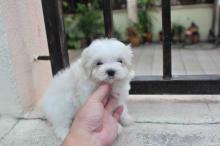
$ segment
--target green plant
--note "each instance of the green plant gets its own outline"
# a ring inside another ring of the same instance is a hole
[[[136,35],[141,37],[144,43],[145,42],[152,42],[152,37],[153,39],[152,33],[152,29],[153,25],[152,22],[152,18],[150,14],[150,10],[156,0],[138,0],[138,22],[133,24],[133,29],[132,29]]]
[[[182,24],[174,23],[172,27],[173,34],[174,33],[178,35],[182,35],[184,33],[185,29],[185,28]]]
[[[63,7],[64,9],[68,9],[69,7],[69,5],[67,1],[63,1]]]
[[[92,0],[91,3],[91,4],[93,7],[93,8],[97,10],[97,9],[102,10],[101,8],[102,6],[102,1],[104,0]]]
[[[149,13],[149,10],[152,5],[154,0],[138,0],[138,8],[139,6],[138,15],[138,22],[139,24],[138,29],[139,29],[144,32],[151,32],[152,28],[152,19]]]
[[[136,35],[141,37],[142,35],[143,37],[145,30],[144,32],[143,26],[139,23],[134,23],[133,26],[133,30],[136,34]]]
[[[68,15],[64,17],[64,22],[66,34],[66,36],[68,48],[73,49],[77,49],[81,47],[81,39],[85,37],[85,36],[81,30],[79,29],[78,28],[77,24],[78,22],[76,21],[77,17],[73,15]]]
[[[114,37],[117,38],[117,39],[122,41],[122,38],[121,34],[118,30],[114,29],[113,32]]]
[[[144,11],[142,10],[138,12],[138,16],[139,24],[140,25],[139,28],[140,29],[144,32],[151,32],[152,28],[152,21],[151,16],[150,16],[148,11]]]
[[[151,6],[151,4],[152,6],[155,0],[138,0],[138,6],[141,7],[147,8]]]
[[[76,13],[74,14],[65,15],[64,19],[66,35],[68,47],[69,48],[73,49],[77,49],[89,45],[92,40],[99,37],[103,37],[104,35],[104,21],[102,15],[103,15],[101,10],[100,9],[101,4],[102,0],[94,0],[87,4],[77,3],[76,6]],[[114,30],[114,36],[119,39],[121,39],[121,35],[118,31]]]
[[[77,14],[73,15],[73,14],[64,16],[64,19],[68,48],[78,49],[79,48],[82,46],[88,45],[91,41],[93,39],[98,36],[103,36],[104,34],[104,27],[102,15],[101,11],[94,8],[93,5],[77,4]]]
[[[174,43],[177,42],[182,42],[184,33],[185,32],[185,28],[182,24],[174,23],[172,26],[172,34],[173,38],[172,38]]]
[[[103,35],[104,33],[104,26],[103,19],[101,14],[102,13],[91,6],[92,5],[87,6],[80,4],[79,4],[78,8],[81,15],[79,19],[78,26],[78,28],[82,31],[86,38],[86,39],[90,40],[94,38],[94,35]]]

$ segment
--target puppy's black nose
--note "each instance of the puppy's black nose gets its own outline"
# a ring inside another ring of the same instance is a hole
[[[113,77],[115,74],[115,70],[109,69],[111,70],[107,70],[106,73],[109,75],[107,76]]]

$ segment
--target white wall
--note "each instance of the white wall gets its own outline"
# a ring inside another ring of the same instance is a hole
[[[173,6],[171,12],[172,22],[178,23],[181,24],[187,28],[189,27],[192,21],[194,21],[199,27],[200,34],[201,36],[201,40],[207,40],[209,29],[211,28],[212,18],[213,9],[213,5],[207,4],[200,4],[202,5],[198,5],[178,6]],[[132,25],[132,23],[128,18],[126,10],[115,10],[113,14],[114,25],[117,30],[122,33],[121,34],[125,40],[125,31],[127,27]],[[158,40],[158,32],[163,29],[162,28],[162,17],[161,8],[153,8],[150,13],[152,17],[153,25],[153,38],[154,40]]]
[[[21,113],[22,110],[20,102],[18,96],[16,88],[15,77],[14,69],[13,69],[11,60],[10,59],[10,55],[9,48],[7,42],[7,35],[4,29],[3,21],[0,16],[0,114],[5,113],[12,113],[16,114]]]
[[[1,0],[0,9],[0,67],[0,114],[5,115],[16,115],[20,114],[25,110],[29,109],[39,100],[48,84],[51,79],[51,69],[49,61],[35,62],[33,61],[35,56],[40,55],[48,55],[48,50],[45,31],[43,17],[41,2],[40,0],[21,0],[17,1],[11,0]]]

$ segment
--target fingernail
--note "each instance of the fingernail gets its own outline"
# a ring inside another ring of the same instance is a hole
[[[119,105],[117,108],[117,113],[121,114],[123,112],[124,108],[122,105]]]

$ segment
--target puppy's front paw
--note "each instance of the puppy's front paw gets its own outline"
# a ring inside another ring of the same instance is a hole
[[[64,140],[67,135],[69,131],[69,129],[67,128],[55,128],[55,132],[56,136],[62,140],[63,142]]]
[[[120,119],[120,123],[124,126],[129,126],[133,124],[134,122],[133,118],[128,114],[123,114],[125,115],[122,115]]]
[[[123,128],[121,124],[119,122],[118,127],[118,132],[117,133],[118,135],[122,132]]]

